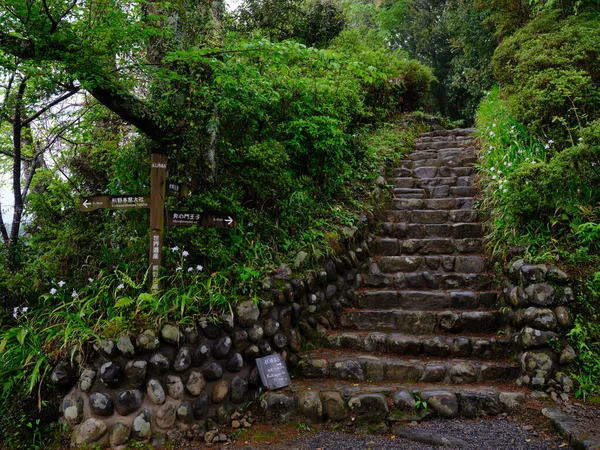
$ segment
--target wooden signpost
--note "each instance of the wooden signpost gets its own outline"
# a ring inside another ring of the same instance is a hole
[[[165,225],[176,226],[212,226],[226,228],[231,228],[235,226],[235,218],[228,214],[220,212],[194,212],[174,211],[166,212],[165,203],[166,196],[184,198],[192,196],[188,185],[167,181],[167,156],[160,154],[152,153],[150,196],[129,194],[116,196],[106,195],[98,195],[81,198],[79,210],[83,212],[90,212],[100,209],[118,210],[137,209],[150,209],[150,237],[149,256],[151,277],[150,278],[150,288],[154,293],[160,289],[160,274],[164,259],[163,251],[165,235]]]
[[[97,195],[90,197],[85,197],[80,200],[80,211],[85,212],[90,212],[99,209],[119,210],[126,209],[146,209],[150,208],[150,197],[142,195],[127,195],[119,196]]]

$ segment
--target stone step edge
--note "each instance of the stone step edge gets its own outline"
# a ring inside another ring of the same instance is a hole
[[[494,336],[478,334],[471,335],[461,334],[457,336],[447,336],[401,333],[368,332],[351,330],[330,332],[324,337],[322,346],[327,349],[338,350],[347,350],[374,353],[380,355],[390,355],[441,357],[480,359],[488,360],[508,357],[514,349],[512,339],[507,337],[501,338]]]
[[[444,386],[421,387],[396,385],[390,388],[365,387],[357,384],[326,387],[310,384],[292,386],[279,391],[264,392],[259,399],[259,414],[262,419],[275,423],[296,422],[300,419],[314,424],[328,420],[335,422],[345,421],[359,425],[363,423],[384,423],[388,428],[412,422],[442,417],[446,419],[461,418],[473,418],[485,416],[494,416],[517,409],[527,398],[526,392],[488,388],[478,389],[474,387],[463,389]]]
[[[299,361],[308,360],[320,360],[335,364],[336,362],[352,360],[362,362],[373,362],[383,359],[389,362],[394,363],[420,364],[424,365],[431,364],[457,364],[464,363],[476,365],[494,365],[512,368],[520,368],[520,362],[511,362],[508,357],[499,358],[494,361],[490,361],[484,358],[470,357],[450,357],[438,356],[416,355],[400,355],[392,353],[378,353],[375,357],[372,352],[348,349],[332,349],[320,347],[318,351],[309,351],[298,354]]]

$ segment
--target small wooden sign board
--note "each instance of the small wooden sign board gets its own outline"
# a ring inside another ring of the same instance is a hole
[[[225,228],[231,228],[236,226],[235,217],[226,213],[218,212],[196,212],[174,211],[169,211],[167,217],[167,225],[172,226],[191,226],[195,225],[202,226],[211,226]]]
[[[273,390],[285,387],[291,384],[291,380],[284,360],[280,354],[274,354],[261,358],[257,358],[256,361],[257,367],[264,387],[268,390]]]

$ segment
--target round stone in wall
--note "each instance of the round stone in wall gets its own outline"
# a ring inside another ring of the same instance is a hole
[[[244,330],[239,330],[234,333],[234,335],[233,344],[235,348],[239,348],[245,345],[247,341],[248,337],[248,333]]]
[[[189,393],[194,396],[200,395],[206,384],[206,382],[202,374],[202,373],[196,371],[192,371],[189,376],[187,383],[186,382],[186,387]]]
[[[65,360],[60,360],[52,372],[51,378],[52,382],[59,386],[65,387],[69,387],[75,384],[77,380],[76,370],[70,362]]]
[[[204,377],[209,381],[215,381],[221,378],[223,371],[221,364],[217,362],[212,362],[206,366],[203,370]]]
[[[178,345],[182,341],[183,337],[183,333],[179,329],[179,328],[175,326],[170,324],[165,324],[161,330],[161,336],[164,341],[170,344],[174,345]]]
[[[110,443],[113,447],[125,444],[129,437],[131,432],[131,429],[129,425],[119,422],[115,422],[110,431]]]
[[[252,343],[257,344],[258,344],[263,341],[262,340],[264,335],[264,329],[260,326],[255,324],[256,325],[251,326],[248,332],[249,339]]]
[[[167,372],[170,366],[170,361],[166,356],[161,353],[156,353],[151,356],[148,362],[149,362],[150,366],[154,368],[159,374],[163,374]]]
[[[259,345],[260,352],[264,357],[273,353],[273,351],[269,343],[268,342],[264,342]]]
[[[184,393],[184,388],[182,380],[179,376],[172,375],[168,375],[166,381],[168,395],[172,398],[178,400],[182,398]]]
[[[96,375],[96,371],[93,369],[84,369],[79,379],[78,386],[79,389],[84,392],[89,392],[91,389],[95,380]]]
[[[256,304],[252,301],[247,301],[236,305],[235,309],[240,325],[247,327],[252,325],[258,320],[260,313],[258,308]]]
[[[287,345],[287,340],[283,334],[281,333],[277,333],[273,338],[273,345],[276,349],[281,350]]]
[[[133,435],[136,439],[141,440],[145,440],[150,439],[151,435],[152,414],[152,410],[149,408],[144,408],[135,418],[133,422]]]
[[[107,427],[105,423],[97,419],[93,418],[89,418],[83,422],[80,426],[75,429],[73,436],[73,440],[76,445],[88,444],[93,442],[103,437],[107,430]]]
[[[201,342],[194,350],[192,358],[192,365],[195,367],[200,366],[204,362],[209,359],[212,353],[212,348],[210,343],[206,342]]]
[[[144,385],[145,381],[147,366],[147,362],[142,360],[133,361],[131,360],[127,362],[125,369],[125,375],[130,384],[134,387],[140,387]]]
[[[239,376],[235,376],[231,382],[230,391],[230,396],[232,403],[238,404],[242,403],[243,399],[247,392],[248,384],[244,379]]]
[[[70,425],[74,425],[80,423],[83,419],[83,411],[84,403],[83,399],[80,395],[75,393],[71,393],[64,398],[62,403],[63,415],[65,419]]]
[[[274,319],[271,318],[267,319],[266,318],[263,329],[264,331],[264,335],[268,337],[274,336],[279,330],[280,329],[280,325],[278,321]]]
[[[160,405],[164,403],[166,398],[165,397],[165,393],[164,389],[159,381],[155,379],[149,379],[147,386],[147,392],[148,396],[153,403]]]
[[[204,392],[199,395],[197,399],[193,404],[193,415],[196,420],[200,420],[206,417],[208,410],[209,403],[208,394]]]
[[[98,339],[93,345],[94,350],[102,356],[106,358],[111,358],[115,353],[116,347],[114,341],[106,339]]]
[[[174,361],[173,368],[176,372],[180,372],[185,370],[190,367],[191,363],[191,354],[189,348],[183,347],[179,349]]]
[[[186,338],[191,344],[195,344],[198,340],[199,336],[198,332],[195,326],[194,325],[190,325],[190,326],[185,327],[183,331]]]
[[[120,365],[115,362],[109,361],[101,366],[100,371],[100,379],[104,385],[110,388],[114,388],[118,387],[121,381],[122,377],[122,370]]]
[[[156,423],[159,428],[166,429],[171,428],[174,424],[176,419],[177,409],[175,405],[171,402],[167,402],[161,406],[156,413]]]
[[[228,397],[229,391],[229,383],[225,380],[221,380],[215,384],[212,395],[212,403],[220,403],[224,401]]]
[[[209,339],[214,339],[218,338],[220,334],[220,330],[219,327],[210,321],[206,320],[203,320],[198,323],[199,327],[204,335]]]
[[[213,354],[216,359],[221,359],[225,358],[228,354],[232,347],[233,342],[229,336],[225,336],[216,341],[214,347]]]
[[[191,424],[194,419],[192,406],[187,402],[181,402],[177,408],[176,414],[178,419],[185,424]]]
[[[243,366],[244,362],[241,354],[237,352],[234,352],[231,357],[227,362],[227,363],[226,367],[229,372],[237,372],[241,370]]]
[[[145,351],[154,350],[158,348],[160,344],[159,340],[153,330],[145,330],[137,337],[136,342],[138,348]]]
[[[245,360],[252,361],[256,359],[256,358],[260,357],[260,351],[257,345],[253,344],[247,347],[243,352],[243,356]]]
[[[118,338],[117,343],[117,348],[124,356],[129,357],[133,357],[135,354],[135,348],[133,344],[131,336],[127,335],[123,335]]]
[[[113,401],[109,395],[101,392],[95,392],[90,395],[89,400],[89,406],[92,413],[101,416],[108,416],[112,415],[114,408]]]
[[[129,415],[131,413],[137,411],[141,407],[143,400],[143,395],[141,391],[137,390],[125,390],[117,393],[114,399],[114,405],[117,413],[123,416]]]

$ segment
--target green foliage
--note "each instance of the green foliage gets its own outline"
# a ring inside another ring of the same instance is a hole
[[[597,144],[598,125],[594,123],[581,131],[582,137],[579,145],[557,152],[557,144],[551,139],[546,141],[536,138],[510,114],[507,103],[500,98],[498,89],[494,89],[480,107],[477,122],[483,149],[480,159],[480,167],[483,173],[482,185],[485,195],[481,206],[491,217],[488,237],[492,248],[499,254],[507,253],[512,246],[524,247],[531,257],[545,254],[551,258],[560,257],[568,261],[591,260],[598,247],[592,238],[582,237],[582,233],[593,233],[599,220],[598,204],[600,197],[594,188],[600,181],[598,167],[600,163],[600,148]]]
[[[600,51],[600,42],[597,38],[598,18],[597,13],[585,13],[561,19],[559,11],[551,10],[543,12],[512,36],[501,43],[494,55],[493,68],[511,110],[517,120],[525,124],[531,132],[554,140],[560,148],[577,144],[578,129],[597,118],[597,112],[600,106],[600,63],[597,56]]]
[[[582,293],[578,297],[576,307],[577,313],[573,329],[568,334],[570,343],[576,351],[578,357],[576,361],[576,370],[573,374],[578,383],[577,394],[585,399],[588,396],[600,393],[600,387],[598,381],[600,377],[600,327],[598,323],[600,316],[600,311],[598,307],[598,298],[600,298],[600,271],[589,277],[585,285],[581,287]]]
[[[235,27],[246,32],[256,32],[267,36],[270,40],[279,41],[290,39],[295,39],[309,46],[324,47],[343,30],[346,20],[336,1],[328,0],[245,0],[235,13]]]
[[[350,15],[356,17],[363,25],[365,30],[376,28],[377,32],[369,32],[384,38],[392,47],[404,50],[412,57],[432,68],[437,81],[432,90],[437,102],[436,106],[441,113],[455,120],[460,119],[472,120],[478,103],[493,82],[490,66],[491,57],[496,45],[492,29],[486,22],[489,12],[484,9],[476,9],[472,0],[395,0],[375,3],[380,6],[360,4],[349,7]]]

